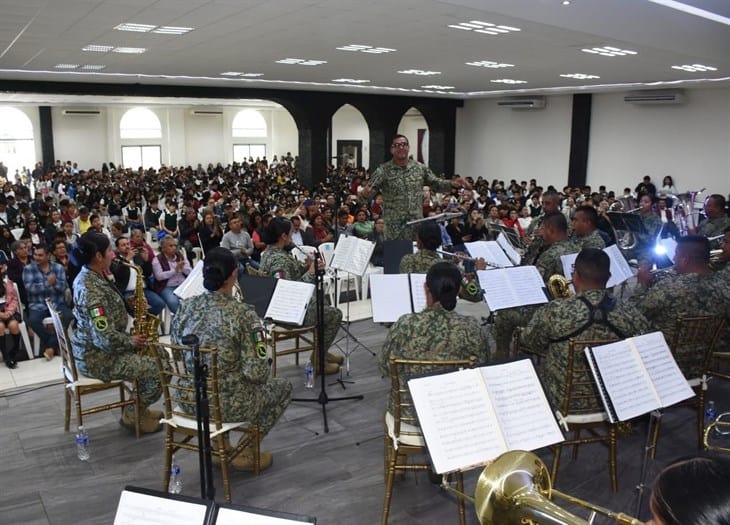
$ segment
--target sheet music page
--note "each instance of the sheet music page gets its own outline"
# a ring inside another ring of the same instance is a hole
[[[409,285],[408,274],[370,274],[371,305],[374,323],[387,323],[396,321],[404,314],[412,313],[411,300],[411,294]]]
[[[507,450],[533,450],[563,441],[564,437],[561,432],[533,365],[529,358],[497,365],[485,366],[478,369],[482,374],[505,438]]]
[[[464,245],[471,256],[475,258],[483,257],[487,263],[495,264],[502,267],[512,267],[514,265],[496,241],[476,241],[464,243]]]
[[[427,305],[424,285],[426,281],[426,274],[409,274],[410,278],[410,290],[412,295],[413,309],[414,313],[423,311]]]
[[[418,417],[435,469],[439,474],[481,465],[497,457],[506,450],[506,444],[500,430],[498,421],[482,379],[480,370],[474,369],[466,369],[454,372],[409,380],[408,384]]]
[[[481,286],[485,293],[485,299],[491,311],[520,306],[546,303],[548,300],[543,290],[545,285],[536,267],[532,266],[520,266],[503,269],[497,269],[478,271],[477,275]]]
[[[570,280],[571,278],[574,266],[578,253],[572,253],[574,254],[560,255],[563,270],[563,274],[566,278]],[[575,290],[571,282],[569,286],[570,291],[575,295]]]
[[[497,237],[496,241],[514,265],[520,265],[521,261],[521,255],[517,252],[509,241],[506,235],[502,232],[500,232]]]
[[[598,346],[591,349],[605,387],[619,421],[624,421],[647,413],[661,407],[661,403],[645,370],[640,356],[631,347],[628,341],[619,341],[614,343]]]
[[[330,267],[356,275],[361,276],[365,273],[368,264],[374,250],[375,244],[369,241],[352,236],[341,236],[335,246],[334,255],[330,264]]]
[[[121,495],[113,525],[205,525],[206,521],[207,505],[182,501],[124,490]]]
[[[610,262],[610,269],[611,275],[606,286],[608,288],[619,285],[633,276],[633,273],[631,268],[623,255],[617,245],[614,244],[602,250],[609,256]]]
[[[260,514],[227,508],[219,508],[217,516],[214,525],[239,525],[243,524],[250,525],[282,525],[296,523],[302,523],[302,521]]]
[[[182,299],[203,294],[205,291],[203,284],[203,261],[199,260],[183,282],[172,292]]]
[[[638,352],[649,375],[663,407],[667,407],[691,397],[695,395],[677,364],[661,332],[655,332],[632,338],[633,343]]]
[[[309,302],[315,289],[314,284],[298,281],[279,279],[265,314],[265,318],[284,323],[302,325]]]

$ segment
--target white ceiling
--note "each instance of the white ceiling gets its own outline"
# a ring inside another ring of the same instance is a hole
[[[730,26],[643,0],[574,0],[566,7],[558,0],[193,0],[0,0],[0,91],[3,79],[237,87],[338,91],[448,97],[465,99],[510,94],[619,90],[691,86],[730,86]],[[183,36],[117,31],[114,27],[124,22],[195,28]],[[496,36],[449,28],[450,24],[477,20],[521,29]],[[681,0],[687,3],[730,19],[730,0]],[[141,55],[81,51],[90,44],[147,48]],[[582,52],[581,48],[608,46],[635,51],[636,55],[608,57]],[[396,49],[386,54],[341,51],[335,48],[353,44]],[[59,63],[107,66],[99,73],[55,69]],[[697,63],[716,67],[717,71],[694,73],[677,70],[670,66]],[[465,65],[475,60],[514,64],[512,68],[490,69]],[[327,61],[317,66],[277,64],[285,58]],[[571,73],[598,75],[600,79],[580,81],[559,76]],[[227,78],[221,72],[263,73],[257,78]],[[366,85],[350,86],[332,81],[341,78],[370,80]],[[419,76],[397,73],[409,69],[437,71],[439,75]],[[503,78],[523,80],[525,84],[509,85],[491,82]],[[1,100],[28,101],[28,96],[6,95]],[[421,87],[428,85],[453,86],[450,90]]]

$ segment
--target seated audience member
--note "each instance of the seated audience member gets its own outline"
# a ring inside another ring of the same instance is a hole
[[[7,267],[5,264],[0,264],[0,351],[5,364],[8,368],[13,369],[17,367],[17,361],[20,339],[20,329],[18,324],[21,319],[19,311],[19,304],[13,283],[5,274]]]
[[[49,361],[59,351],[58,342],[54,331],[47,330],[43,323],[43,319],[51,315],[46,304],[46,299],[50,299],[55,309],[59,312],[65,327],[71,322],[71,314],[66,302],[66,293],[68,286],[65,270],[60,264],[51,262],[49,250],[44,244],[35,248],[33,255],[33,262],[24,267],[22,277],[27,296],[28,322],[40,340],[44,355]]]
[[[27,305],[27,295],[23,281],[23,269],[33,261],[29,254],[29,243],[25,240],[12,241],[11,250],[13,254],[13,258],[8,262],[7,275],[10,280],[17,284],[19,291],[19,298],[24,305]]]
[[[730,523],[730,461],[725,457],[697,457],[676,461],[663,469],[654,481],[649,505],[653,519],[648,523],[654,525],[726,525]]]
[[[367,220],[367,212],[363,209],[359,209],[355,215],[355,221],[352,225],[352,234],[360,238],[368,240],[372,240],[374,230],[374,226],[373,222]]]
[[[293,215],[290,219],[292,223],[292,242],[297,246],[316,246],[316,241],[310,228],[303,228],[302,219],[297,215]]]
[[[375,246],[371,259],[372,265],[382,267],[384,264],[384,228],[385,224],[382,218],[378,217],[374,222],[374,228],[373,239]]]
[[[391,356],[404,359],[440,360],[465,359],[475,356],[478,362],[487,362],[490,356],[487,338],[477,320],[469,316],[463,316],[454,312],[461,283],[461,274],[457,267],[447,262],[438,262],[428,270],[424,287],[427,306],[422,312],[403,315],[392,325],[384,342],[380,359],[381,374],[386,377],[390,376],[389,360]],[[389,402],[388,411],[392,414],[393,408]],[[415,415],[411,407],[409,416]]]
[[[235,215],[229,221],[229,231],[224,234],[221,241],[220,246],[230,251],[234,256],[238,264],[239,272],[245,273],[245,265],[250,264],[255,268],[259,267],[258,263],[251,258],[254,251],[254,246],[251,238],[247,231],[243,230],[243,218],[239,215]]]
[[[178,223],[179,239],[189,261],[192,261],[193,257],[193,248],[200,246],[198,231],[200,224],[196,209],[190,206],[184,208],[183,216],[179,219]]]
[[[115,285],[121,294],[129,300],[129,305],[130,314],[134,314],[134,302],[137,286],[137,270],[142,270],[142,278],[143,292],[149,314],[160,315],[164,309],[166,304],[160,295],[147,287],[143,267],[150,264],[145,262],[141,251],[137,253],[131,249],[129,239],[121,237],[116,240],[116,254],[110,265],[110,269],[113,276]],[[131,265],[137,267],[132,269]]]
[[[79,216],[73,219],[74,228],[73,233],[80,236],[86,232],[91,226],[91,221],[90,212],[88,208],[84,206],[79,208]]]
[[[205,255],[203,271],[203,283],[206,290],[203,294],[183,300],[173,322],[171,336],[174,343],[181,344],[184,336],[190,334],[198,335],[201,347],[216,347],[218,351],[220,400],[222,408],[222,418],[226,421],[249,421],[258,423],[262,438],[268,433],[290,403],[292,385],[285,379],[271,377],[269,364],[266,353],[260,353],[256,341],[265,340],[263,325],[252,307],[233,298],[231,294],[238,275],[237,262],[230,250],[218,246]],[[247,449],[233,459],[232,466],[239,470],[253,470],[254,464],[253,449]],[[271,453],[260,452],[261,469],[268,468],[272,462]]]
[[[198,234],[203,251],[205,253],[220,245],[223,236],[223,232],[220,224],[220,220],[212,209],[208,209],[203,212],[203,219],[198,230]]]
[[[71,344],[79,374],[105,381],[120,380],[137,380],[139,387],[137,392],[143,412],[140,416],[140,426],[143,433],[155,432],[161,429],[160,419],[163,413],[147,408],[160,398],[162,391],[155,357],[136,352],[145,346],[145,335],[129,335],[126,330],[128,317],[123,298],[105,276],[114,255],[109,238],[95,232],[89,232],[80,238],[71,253],[74,264],[81,267],[74,283],[74,315],[77,324],[71,339]],[[133,406],[124,409],[120,424],[134,432],[135,426],[135,415]]]
[[[178,245],[176,239],[166,235],[160,242],[160,252],[154,259],[152,263],[153,273],[155,280],[155,292],[159,294],[173,314],[176,312],[179,305],[179,299],[173,292],[185,279],[192,269],[187,259],[178,249]]]
[[[159,228],[161,212],[159,208],[159,204],[156,198],[154,198],[149,201],[146,209],[144,213],[144,230],[152,233],[152,238],[157,238],[157,232]]]
[[[547,356],[543,380],[548,397],[554,408],[558,407],[564,392],[566,378],[569,339],[622,339],[649,332],[651,327],[645,317],[631,304],[620,304],[606,291],[606,284],[610,276],[610,261],[607,254],[595,248],[584,248],[577,256],[572,277],[576,295],[568,298],[557,299],[538,308],[521,334],[521,345]],[[583,348],[576,350],[575,358],[584,361]],[[593,385],[590,376],[576,380]],[[586,393],[590,395],[593,389],[591,385]]]

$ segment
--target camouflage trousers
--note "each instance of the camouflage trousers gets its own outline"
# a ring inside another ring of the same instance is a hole
[[[537,306],[524,306],[496,311],[493,331],[496,347],[496,351],[493,358],[497,360],[506,359],[510,356],[510,347],[515,329],[519,327],[523,327],[527,325],[537,309]]]
[[[416,230],[415,226],[407,226],[408,219],[395,219],[389,220],[385,218],[384,236],[386,240],[401,240],[414,241],[416,238]]]
[[[129,381],[137,380],[138,384],[137,394],[143,410],[155,402],[161,397],[162,389],[157,365],[155,357],[132,353],[110,353],[95,351],[86,351],[84,355],[88,376],[104,381],[120,380]]]
[[[327,351],[332,345],[339,330],[342,319],[342,312],[338,309],[334,307],[325,305],[324,310],[324,350]],[[304,325],[314,325],[318,323],[316,304],[317,303],[311,302],[304,320]]]
[[[250,421],[258,423],[262,439],[267,434],[278,420],[288,405],[291,399],[292,385],[288,380],[281,378],[270,378],[265,384],[247,385],[243,388],[237,388],[233,391],[220,391],[223,416],[227,421]],[[252,390],[256,391],[253,395]]]

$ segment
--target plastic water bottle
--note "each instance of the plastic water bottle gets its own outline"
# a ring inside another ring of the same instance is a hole
[[[705,411],[705,427],[711,424],[715,420],[716,416],[716,411],[714,401],[710,400],[707,404],[707,407]]]
[[[89,443],[89,436],[83,425],[79,425],[75,439],[78,459],[82,461],[86,461],[90,459],[90,452],[88,447]]]
[[[313,365],[310,359],[305,366],[305,388],[310,389],[314,387],[314,374]]]
[[[168,488],[168,492],[172,494],[181,494],[182,492],[183,485],[181,473],[181,469],[179,465],[173,456],[171,467],[170,478]]]

